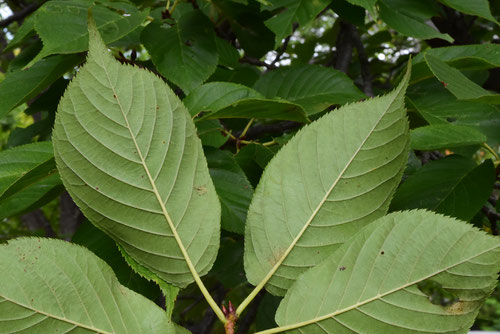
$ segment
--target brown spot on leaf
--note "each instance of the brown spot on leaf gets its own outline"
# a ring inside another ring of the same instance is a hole
[[[344,266],[340,266],[339,269],[339,271],[343,271],[347,268]]]
[[[206,194],[207,193],[207,189],[205,185],[200,185],[202,186],[195,186],[194,188],[198,194],[199,195],[201,196]]]
[[[380,254],[383,255],[386,253],[383,251],[381,251]]]

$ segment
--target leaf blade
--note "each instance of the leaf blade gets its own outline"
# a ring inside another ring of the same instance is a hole
[[[410,72],[409,67],[405,78],[395,91],[385,96],[370,101],[347,106],[327,115],[298,132],[272,160],[266,169],[257,188],[248,213],[245,238],[245,271],[250,282],[258,285],[255,291],[264,286],[272,293],[283,294],[301,272],[323,260],[327,254],[349,238],[358,229],[348,230],[358,224],[363,225],[384,214],[388,206],[387,201],[397,186],[405,162],[408,143],[407,124],[404,112],[403,99]],[[373,199],[373,207],[363,209],[354,203],[365,194]],[[345,200],[360,211],[355,214],[342,208]],[[378,148],[383,152],[382,160],[377,161],[375,153],[365,153]],[[347,126],[347,131],[356,131],[352,136],[345,132],[343,124],[355,124],[356,130]],[[327,213],[337,209],[337,218],[327,218]],[[307,144],[316,143],[316,150],[307,149]],[[361,181],[355,181],[357,176],[370,175]],[[384,194],[374,195],[381,187],[385,190]],[[360,159],[370,161],[361,167]],[[325,140],[328,144],[317,145],[319,140]],[[379,174],[369,174],[378,169]],[[356,223],[345,224],[351,220]],[[341,226],[337,232],[336,224]]]
[[[2,327],[3,331],[9,329],[13,331],[30,329],[34,332],[68,331],[73,328],[101,333],[127,332],[132,331],[136,333],[170,333],[173,327],[165,313],[151,301],[121,285],[109,266],[85,248],[54,239],[21,238],[0,246],[0,260],[4,269],[8,271],[1,278],[0,290]]]
[[[185,286],[207,272],[215,260],[218,246],[220,223],[220,207],[194,125],[182,104],[164,82],[149,72],[133,67],[120,64],[109,54],[91,20],[89,26],[91,36],[87,63],[72,82],[61,101],[56,119],[54,134],[54,148],[57,165],[64,183],[75,201],[90,220],[114,239],[139,265],[143,266],[154,275],[150,279],[160,279],[181,287]],[[204,220],[202,225],[199,219],[203,214]]]
[[[433,333],[462,331],[471,326],[482,301],[492,290],[495,284],[495,278],[499,265],[500,244],[497,240],[462,222],[422,210],[394,213],[384,217],[371,224],[324,262],[303,275],[288,293],[278,309],[276,319],[282,327],[280,331],[298,329],[305,333],[313,332],[314,328],[321,327],[326,334],[347,328],[362,333],[394,331],[395,326],[406,329],[410,333],[425,331]],[[455,305],[444,307],[432,304],[425,295],[415,285],[431,278],[460,296],[460,301]],[[475,271],[473,277],[457,280],[454,275],[466,276],[472,265]],[[314,291],[314,296],[309,299],[302,293],[305,288],[309,292]],[[476,258],[487,265],[472,264]],[[302,312],[297,310],[297,305],[303,306]],[[316,296],[325,302],[317,303]],[[315,289],[311,290],[310,284],[315,284]],[[405,308],[412,313],[405,314]]]

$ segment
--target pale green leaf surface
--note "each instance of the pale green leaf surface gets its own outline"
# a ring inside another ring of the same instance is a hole
[[[20,71],[10,72],[0,84],[0,118],[1,120],[11,110],[22,103],[35,96],[65,73],[82,61],[82,57],[79,55],[62,56],[58,55],[40,61],[30,68]]]
[[[242,170],[231,153],[227,151],[212,149],[207,149],[205,152],[210,173],[217,193],[221,202],[221,218],[222,228],[228,231],[240,234],[244,234],[244,226],[246,219],[248,209],[253,193],[253,188]]]
[[[345,106],[323,117],[300,130],[276,155],[267,166],[257,187],[248,214],[245,233],[245,270],[249,282],[256,285],[266,283],[266,289],[274,294],[283,295],[301,273],[321,262],[333,251],[349,239],[362,227],[385,214],[394,191],[399,183],[408,156],[408,125],[405,114],[404,97],[410,73],[408,68],[405,78],[395,90],[384,96]]]
[[[498,24],[498,23],[491,13],[488,0],[439,0],[444,4],[450,7],[462,12],[466,14],[477,16],[484,18]]]
[[[430,162],[426,164],[403,182],[396,192],[390,207],[392,211],[420,208],[427,209],[468,221],[480,210],[492,192],[495,179],[495,170],[490,159],[478,166],[473,160],[457,155],[451,155],[439,160]]]
[[[434,74],[452,94],[456,96],[460,100],[467,100],[486,103],[496,104],[500,104],[500,94],[493,93],[486,90],[469,79],[458,70],[448,65],[440,59],[429,54],[425,54],[425,59],[429,67]]]
[[[469,45],[453,46],[429,49],[424,53],[419,53],[414,60],[414,65],[411,82],[419,81],[433,76],[433,74],[427,65],[425,58],[426,53],[433,56],[453,67],[463,70],[479,70],[500,67],[500,45],[496,44],[478,44],[474,45]]]
[[[410,145],[412,149],[423,150],[432,150],[465,146],[476,145],[486,142],[487,137],[478,130],[472,127],[449,124],[440,124],[421,127],[414,129],[410,132]]]
[[[475,102],[459,100],[450,92],[436,79],[432,78],[418,83],[410,87],[407,94],[407,99],[410,103],[430,125],[449,124],[468,126],[476,129],[483,133],[487,136],[487,141],[492,145],[497,145],[500,141],[500,111],[497,106]]]
[[[426,211],[414,211],[393,213],[372,223],[325,261],[301,276],[294,286],[290,289],[278,309],[276,317],[277,323],[294,333],[420,333],[467,333],[482,303],[494,288],[500,267],[500,241],[463,222]],[[447,307],[430,303],[428,296],[418,289],[417,284],[431,279],[441,285],[444,289],[458,296],[459,301]]]
[[[295,67],[283,67],[266,73],[255,83],[254,88],[269,98],[279,97],[295,103],[301,105],[308,116],[318,113],[335,104],[344,104],[348,102],[354,102],[366,97],[354,84],[350,78],[342,72],[322,66],[312,65],[303,65]]]
[[[216,49],[215,35],[212,23],[200,11],[196,10],[185,13],[173,27],[165,23],[154,22],[148,25],[141,33],[141,41],[151,55],[152,60],[159,72],[182,89],[187,94],[200,85],[215,71],[218,61],[218,56]]]
[[[72,81],[60,102],[53,135],[56,162],[65,186],[84,213],[90,220],[114,239],[133,260],[157,278],[181,287],[193,282],[196,272],[202,276],[210,269],[216,257],[219,241],[220,219],[220,205],[208,171],[200,140],[196,136],[196,130],[187,111],[181,102],[162,80],[150,72],[134,67],[121,64],[113,58],[100,38],[96,29],[90,24],[91,35],[87,62]]]
[[[15,333],[19,332],[36,333],[76,332],[81,333],[160,333],[171,334],[174,326],[163,311],[151,301],[121,285],[108,265],[88,250],[79,246],[55,239],[21,238],[0,246],[0,263],[2,263],[2,274],[0,278],[0,317],[2,333]]]
[[[32,63],[51,54],[61,53],[66,54],[80,52],[87,50],[88,44],[87,13],[88,8],[94,3],[91,1],[77,0],[69,1],[53,0],[46,3],[38,9],[35,15],[35,26],[36,30],[43,42],[44,46],[39,55],[34,59]],[[131,32],[139,26],[147,16],[147,12],[141,12],[133,5],[123,2],[113,4],[109,3],[102,5],[93,5],[92,11],[98,28],[106,43],[109,43],[117,40]]]
[[[268,10],[272,11],[282,7],[284,10],[278,12],[276,15],[265,21],[266,26],[275,34],[275,44],[279,45],[283,39],[292,33],[292,27],[294,23],[298,23],[301,27],[307,24],[312,20],[329,4],[330,0],[271,0],[269,6],[263,6],[261,10]]]
[[[450,42],[454,40],[447,34],[443,34],[425,23],[425,20],[416,18],[410,15],[399,7],[392,7],[390,3],[385,0],[378,1],[380,18],[392,28],[406,36],[422,39],[440,38]]]

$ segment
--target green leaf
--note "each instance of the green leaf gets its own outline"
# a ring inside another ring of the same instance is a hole
[[[82,55],[70,55],[68,56],[54,56],[41,60],[32,67],[22,71],[10,72],[0,84],[0,101],[3,101],[0,105],[0,119],[4,118],[13,108],[34,97],[49,85],[82,61]]]
[[[452,155],[440,160],[429,162],[406,180],[398,189],[391,204],[391,211],[420,208],[427,209],[468,221],[479,211],[491,194],[495,177],[495,171],[491,159],[478,166],[473,160],[457,155]]]
[[[297,282],[288,292],[278,309],[276,317],[277,323],[285,329],[303,333],[336,333],[349,332],[364,333],[466,333],[484,300],[491,292],[496,284],[497,273],[500,268],[500,243],[498,239],[490,236],[461,221],[421,210],[391,214],[378,220],[367,227],[325,261],[301,276]],[[459,301],[449,306],[434,305],[417,285],[430,280],[439,284],[447,291],[459,297]]]
[[[500,104],[500,94],[494,94],[484,89],[469,79],[458,70],[448,65],[436,57],[426,53],[425,58],[427,64],[436,77],[442,82],[446,89],[447,89],[460,100],[467,100],[477,102]]]
[[[38,33],[44,44],[42,51],[35,59],[33,63],[40,59],[52,54],[62,53],[65,54],[86,51],[88,46],[87,11],[92,5],[92,11],[98,28],[106,43],[109,43],[119,39],[134,30],[143,22],[147,15],[147,12],[140,12],[134,5],[123,2],[115,3],[106,2],[104,5],[93,5],[93,1],[77,0],[68,1],[58,0],[53,0],[46,3],[37,10],[35,18],[35,26]]]
[[[201,86],[196,89],[183,100],[191,115],[196,115],[202,112],[207,112],[200,119],[232,118],[257,118],[287,120],[302,122],[308,122],[309,120],[305,115],[302,107],[294,103],[279,99],[264,99],[261,94],[252,89],[242,85],[226,82],[212,82]]]
[[[56,173],[52,173],[46,177],[30,184],[30,185],[7,197],[0,202],[0,220],[6,218],[26,213],[34,210],[48,203],[59,196],[64,191],[64,187],[62,185],[60,176]]]
[[[185,13],[173,27],[166,23],[153,22],[146,27],[141,34],[141,41],[151,55],[152,60],[159,72],[182,89],[187,94],[200,85],[215,71],[218,61],[218,56],[216,49],[215,35],[213,26],[206,16],[205,16],[198,10]]]
[[[256,189],[248,214],[245,238],[245,270],[250,283],[261,286],[265,283],[268,291],[274,294],[283,295],[301,273],[321,262],[343,243],[352,237],[359,229],[387,212],[390,200],[401,178],[408,155],[408,125],[405,114],[404,97],[410,74],[409,66],[405,78],[394,91],[384,96],[346,106],[330,113],[302,129],[279,151],[266,168]]]
[[[259,181],[263,171],[269,162],[276,153],[268,147],[256,144],[250,144],[241,148],[235,157],[238,164],[245,173],[245,174],[253,186],[257,185]]]
[[[121,254],[113,240],[87,220],[85,219],[83,223],[79,225],[77,231],[71,238],[71,242],[85,247],[101,259],[105,261],[112,269],[120,283],[130,289],[152,300],[156,300],[160,296],[161,292],[156,284],[148,281],[137,274],[133,270],[127,263]],[[171,304],[167,306],[173,307]]]
[[[227,82],[210,82],[197,88],[188,95],[186,97],[183,101],[191,116],[195,116],[204,111],[218,111],[227,107],[243,99],[254,98],[264,98],[261,94],[251,88],[238,84]]]
[[[330,2],[330,0],[273,0],[269,6],[262,6],[262,10],[274,11],[279,9],[276,15],[265,21],[266,26],[275,33],[275,45],[279,45],[283,39],[292,34],[292,27],[294,23],[298,23],[300,26],[304,26],[313,20]]]
[[[493,22],[499,24],[493,16],[490,10],[488,0],[476,0],[472,1],[468,0],[439,0],[441,2],[449,7],[453,8],[466,14],[477,16],[484,18]]]
[[[217,52],[219,56],[219,64],[231,68],[237,68],[240,64],[239,62],[240,56],[237,49],[232,45],[228,42],[222,38],[216,37],[215,40],[216,44]]]
[[[432,125],[421,127],[414,129],[410,132],[411,141],[410,145],[412,149],[423,150],[432,150],[457,147],[467,146],[481,144],[487,141],[486,136],[476,129],[471,127],[449,124],[441,124],[437,125]]]
[[[410,87],[407,96],[407,98],[411,104],[422,116],[430,125],[447,124],[461,125],[474,128],[487,136],[487,141],[492,145],[497,145],[500,141],[500,133],[498,130],[500,126],[500,111],[496,106],[487,104],[459,100],[452,94],[436,79],[432,78],[418,83]]]
[[[92,21],[89,27],[91,35],[87,62],[72,81],[60,102],[55,124],[53,138],[56,162],[65,186],[89,220],[113,238],[128,256],[156,281],[160,279],[180,287],[184,287],[209,271],[216,257],[219,242],[220,218],[220,205],[207,168],[200,140],[196,137],[194,124],[181,102],[162,80],[148,71],[121,64],[113,58],[100,38]]]
[[[209,146],[213,147],[218,148],[225,144],[229,138],[229,136],[222,132],[223,128],[220,122],[215,119],[210,120],[206,120],[200,121],[196,123],[197,133],[201,140],[203,146]]]
[[[275,37],[273,33],[263,22],[268,16],[263,14],[259,11],[260,5],[256,3],[252,3],[246,5],[224,0],[211,0],[210,2],[216,7],[219,12],[222,12],[230,24],[232,29],[238,40],[246,55],[256,58],[260,58],[273,49],[274,45]]]
[[[222,228],[228,231],[240,234],[244,234],[244,225],[246,220],[248,208],[253,195],[253,189],[245,175],[230,152],[214,149],[207,149],[205,152],[210,173],[221,204],[221,218]]]
[[[443,34],[425,23],[427,21],[425,15],[417,15],[420,13],[411,10],[407,10],[403,0],[382,0],[378,2],[380,18],[392,28],[406,36],[422,39],[427,39],[438,38],[443,39],[449,42],[453,42],[453,38],[447,34]]]
[[[55,165],[52,144],[49,142],[39,142],[10,149],[0,152],[0,202],[6,198],[18,192],[36,182],[47,177],[57,171]]]
[[[364,8],[370,12],[370,13],[373,17],[377,17],[375,7],[377,0],[346,0],[350,3]]]
[[[419,53],[414,60],[414,67],[412,71],[412,77],[411,82],[422,80],[433,76],[433,74],[428,67],[424,56],[427,54],[435,57],[453,67],[463,70],[475,70],[488,69],[500,67],[500,45],[491,43],[487,44],[466,45],[445,47],[429,49],[424,53]]]
[[[342,72],[322,66],[312,65],[304,65],[295,67],[283,67],[266,73],[255,83],[254,88],[269,98],[279,97],[300,105],[304,108],[305,112],[309,116],[322,111],[333,105],[356,101],[366,97],[353,83],[349,77]]]
[[[5,53],[11,51],[20,45],[24,42],[29,38],[35,35],[35,20],[33,14],[24,20],[23,24],[19,28],[13,38],[9,42],[5,48],[1,53]]]
[[[121,285],[108,265],[85,248],[55,239],[21,238],[0,246],[0,261],[3,273],[0,279],[0,294],[2,330],[8,332],[24,331],[33,333],[66,332],[70,331],[108,333],[172,333],[173,325],[163,311],[151,301]]]

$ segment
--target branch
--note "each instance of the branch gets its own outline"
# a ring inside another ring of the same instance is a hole
[[[491,209],[483,205],[482,210],[482,211],[487,217],[490,222],[491,229],[492,233],[492,235],[499,235],[499,231],[497,223],[497,221],[500,221],[500,214],[493,209]]]
[[[276,68],[277,67],[273,64],[268,64],[258,59],[245,55],[238,61],[241,63],[247,63],[253,65],[266,67],[267,70],[271,70]]]
[[[7,18],[1,21],[0,22],[0,28],[2,28],[6,27],[12,23],[12,22],[17,21],[17,22],[21,21],[27,16],[33,12],[40,7],[41,4],[37,3],[31,3],[31,4]]]
[[[349,69],[349,65],[351,61],[352,57],[352,51],[353,47],[352,40],[352,30],[350,24],[345,22],[341,21],[340,26],[340,30],[338,34],[336,45],[336,55],[334,68],[343,72],[347,74]]]
[[[58,236],[57,235],[43,213],[39,208],[35,210],[23,215],[20,217],[23,224],[27,226],[31,231],[35,231],[41,229],[45,229],[45,236],[53,238]]]
[[[357,50],[358,56],[360,63],[361,70],[361,74],[363,81],[363,90],[366,95],[373,97],[374,95],[372,83],[372,78],[370,70],[370,65],[362,42],[359,33],[357,29],[354,25],[350,24],[351,28],[351,35],[353,39],[354,44]]]
[[[288,46],[290,40],[293,34],[296,30],[298,28],[298,24],[296,23],[294,23],[292,27],[293,27],[292,32],[289,36],[286,37],[280,50],[277,54],[275,58],[272,62],[271,65],[275,65],[279,61],[286,50]]]

